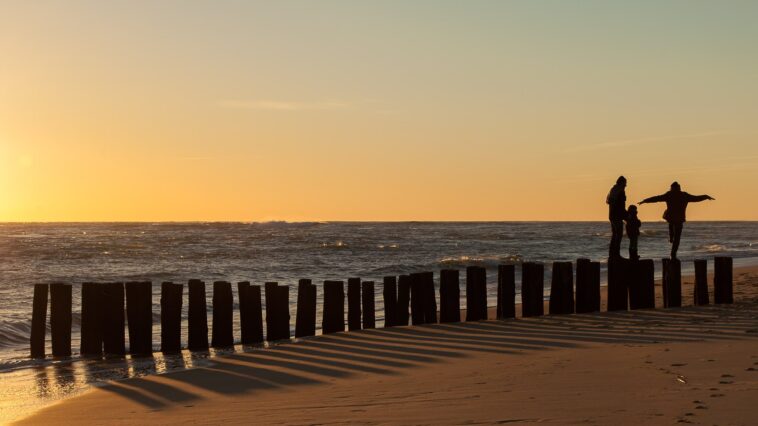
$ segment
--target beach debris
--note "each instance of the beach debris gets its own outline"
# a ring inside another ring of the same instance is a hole
[[[683,384],[687,384],[688,382],[686,377],[682,375],[677,375],[676,380],[681,383]]]

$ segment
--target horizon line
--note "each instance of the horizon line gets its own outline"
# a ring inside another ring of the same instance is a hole
[[[147,224],[162,223],[185,224],[259,224],[284,223],[294,224],[313,223],[427,223],[601,223],[608,222],[607,218],[603,220],[529,220],[518,219],[514,220],[298,220],[294,221],[286,220],[263,220],[259,221],[253,220],[138,220],[83,220],[19,221],[0,221],[0,224],[76,224],[87,223],[110,224]],[[716,219],[712,220],[688,220],[687,223],[710,222],[758,222],[758,219]],[[642,223],[666,223],[662,218],[654,221],[647,221]]]

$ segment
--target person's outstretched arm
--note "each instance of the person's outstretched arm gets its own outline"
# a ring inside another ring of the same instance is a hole
[[[665,202],[666,200],[666,194],[661,194],[661,195],[650,197],[645,199],[638,203],[641,204],[650,203]]]
[[[707,200],[715,200],[715,199],[708,195],[695,195],[687,194],[687,201],[690,202],[699,202]]]

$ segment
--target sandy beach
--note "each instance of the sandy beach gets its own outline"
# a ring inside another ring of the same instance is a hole
[[[177,372],[109,383],[44,409],[17,424],[215,424],[223,422],[269,424],[491,424],[515,423],[586,424],[670,424],[678,422],[700,424],[750,424],[755,420],[753,403],[758,400],[758,268],[735,268],[735,304],[576,315],[369,330],[325,336],[277,345],[273,348],[215,358],[210,366]],[[683,277],[683,302],[692,304],[692,277]]]

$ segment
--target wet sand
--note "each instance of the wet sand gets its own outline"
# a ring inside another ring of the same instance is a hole
[[[75,424],[200,423],[316,424],[365,423],[418,424],[570,423],[669,424],[680,422],[702,424],[752,424],[758,392],[758,268],[735,269],[735,305],[729,305],[590,314],[369,330],[318,337],[279,345],[274,348],[220,357],[207,367],[110,383],[49,407],[19,422],[23,424]],[[692,277],[683,278],[683,303],[692,304]]]

